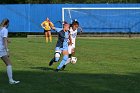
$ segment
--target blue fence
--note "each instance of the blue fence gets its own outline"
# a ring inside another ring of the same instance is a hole
[[[14,4],[10,5],[5,4],[7,5],[0,5],[0,21],[4,18],[9,18],[10,20],[9,32],[43,32],[43,30],[40,25],[46,18],[47,17],[49,17],[56,27],[61,27],[61,24],[57,21],[62,21],[62,8],[67,8],[67,7],[71,8],[75,7],[76,8],[88,8],[115,8],[129,8],[127,9],[122,10],[120,9],[102,9],[94,9],[90,10],[74,9],[65,9],[64,12],[64,19],[69,22],[73,19],[78,19],[78,22],[79,20],[81,26],[85,32],[130,32],[140,32],[140,9],[128,9],[131,8],[140,8],[140,4]]]

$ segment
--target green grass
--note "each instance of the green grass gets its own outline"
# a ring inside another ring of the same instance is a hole
[[[46,44],[43,38],[11,38],[11,42],[9,45],[10,52],[13,65],[14,78],[21,81],[21,83],[17,85],[9,85],[7,76],[6,72],[6,68],[2,60],[0,63],[0,93],[140,93],[140,39],[86,39],[78,38],[76,46],[76,55],[74,55],[78,58],[78,62],[75,65],[71,64],[68,65],[65,71],[57,72],[59,73],[53,71],[59,64],[58,62],[51,67],[47,66],[49,61],[53,56],[56,42],[56,38],[53,39],[53,43]]]

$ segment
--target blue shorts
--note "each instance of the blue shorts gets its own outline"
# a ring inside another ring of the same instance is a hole
[[[64,48],[56,47],[55,50],[56,52],[60,52],[60,53],[65,50],[69,51],[68,50],[68,47],[62,47]]]

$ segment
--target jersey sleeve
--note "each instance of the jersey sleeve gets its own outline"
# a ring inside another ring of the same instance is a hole
[[[43,26],[45,22],[45,21],[41,23],[41,26]]]
[[[63,34],[61,30],[59,33],[58,31],[58,36],[60,41],[63,42],[65,38],[64,34]]]
[[[6,28],[3,32],[3,37],[8,37],[8,30]]]

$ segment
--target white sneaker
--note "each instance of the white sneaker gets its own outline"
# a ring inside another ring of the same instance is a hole
[[[9,81],[9,84],[17,84],[21,82],[19,81],[11,80],[13,81]]]

